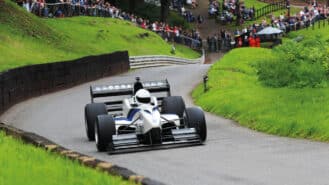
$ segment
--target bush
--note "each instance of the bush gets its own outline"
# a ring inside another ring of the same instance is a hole
[[[184,17],[183,17],[176,12],[172,12],[172,10],[169,14],[168,20],[168,24],[172,26],[180,26],[184,29],[191,29],[193,28],[192,25],[185,20]]]
[[[309,39],[299,43],[292,41],[288,41],[284,44],[273,49],[274,59],[269,60],[260,62],[257,66],[258,73],[258,79],[265,85],[272,87],[293,87],[297,88],[310,87],[321,87],[326,86],[328,80],[329,74],[329,57],[328,42],[321,41],[321,38],[315,37],[316,38]]]

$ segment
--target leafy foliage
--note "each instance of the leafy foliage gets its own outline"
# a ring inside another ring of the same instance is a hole
[[[329,46],[328,42],[324,41],[320,36],[316,36],[299,43],[292,41],[288,41],[284,44],[273,49],[274,58],[270,60],[265,60],[261,62],[257,66],[259,79],[264,84],[271,87],[293,87],[297,88],[310,87],[325,87],[329,78]]]

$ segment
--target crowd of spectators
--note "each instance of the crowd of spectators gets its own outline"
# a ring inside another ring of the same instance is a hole
[[[280,15],[276,17],[270,14],[270,20],[269,24],[264,18],[260,23],[255,23],[251,25],[245,27],[241,30],[237,29],[232,33],[222,30],[217,34],[207,38],[208,51],[215,52],[221,50],[225,50],[230,49],[236,47],[260,47],[260,43],[266,41],[270,41],[274,43],[280,42],[279,36],[276,34],[269,36],[258,36],[256,33],[269,26],[282,30],[283,34],[300,29],[308,27],[315,24],[316,21],[329,18],[329,8],[324,5],[320,6],[314,3],[315,4],[305,7],[297,13],[290,16],[285,12]]]
[[[313,25],[316,21],[328,18],[329,8],[325,6],[318,7],[320,6],[308,6],[298,12],[294,15],[290,16],[283,14],[282,14],[278,17],[276,17],[272,15],[270,24],[267,24],[265,20],[263,20],[260,26],[265,27],[269,25],[273,27],[276,27],[280,29],[285,32],[288,32],[293,30],[297,30],[303,28]]]
[[[179,26],[171,26],[165,23],[156,21],[157,22],[150,22],[149,20],[124,11],[118,8],[103,0],[98,0],[94,1],[88,0],[61,0],[55,3],[49,4],[45,3],[44,0],[24,0],[18,3],[28,11],[33,13],[39,16],[48,17],[62,17],[80,15],[92,16],[109,17],[116,18],[124,20],[129,21],[139,26],[144,29],[148,29],[157,33],[161,36],[166,40],[175,42],[186,45],[194,49],[201,49],[202,45],[202,40],[198,31],[196,30],[192,30],[190,31],[184,30]]]
[[[100,0],[93,1],[89,0],[61,0],[53,4],[47,4],[42,0],[22,0],[24,1],[17,2],[28,11],[40,16],[51,17],[59,17],[79,15],[100,16],[116,18],[126,20],[134,23],[144,29],[148,29],[159,34],[167,41],[183,44],[195,49],[202,49],[202,39],[198,30],[184,30],[179,26],[171,26],[165,23],[157,21],[155,22],[151,22],[147,19],[142,18],[130,13],[123,11],[107,2]],[[329,14],[329,8],[325,6],[318,6],[317,4],[313,4],[304,8],[300,12],[290,16],[284,13],[277,17],[270,15],[270,20],[269,24],[264,18],[259,24],[255,23],[240,30],[236,29],[233,33],[222,29],[219,33],[212,36],[207,36],[207,47],[210,52],[217,52],[221,50],[228,50],[235,47],[244,47],[248,46],[255,47],[260,47],[260,40],[264,41],[263,38],[259,38],[256,33],[268,26],[275,27],[286,33],[290,31],[307,27],[315,23],[315,21],[328,18]],[[228,15],[225,18],[226,21],[233,21],[233,17],[235,14],[235,0],[230,0],[224,1],[223,7],[224,11],[220,15],[219,4],[218,0],[210,0],[208,13],[221,16],[225,13]],[[177,0],[176,3],[182,15],[190,22],[198,21],[200,23],[203,21],[203,17],[199,16],[196,18],[191,14],[185,10],[184,6],[187,3],[192,3],[197,1],[181,0]],[[245,8],[241,5],[240,10],[244,17],[252,17],[254,10]]]
[[[186,4],[190,6],[192,7],[190,8],[195,8],[199,5],[198,4],[197,0],[186,0]]]
[[[218,16],[220,11],[220,7],[218,6],[220,6],[218,1],[216,0],[210,0],[209,3],[208,12],[209,16]]]
[[[253,19],[255,10],[254,8],[249,8],[245,7],[244,2],[237,4],[238,2],[235,0],[224,0],[221,9],[219,1],[215,0],[210,0],[209,3],[208,13],[210,17],[215,17],[220,20],[222,24],[232,23],[236,17],[241,16],[241,20],[243,21],[245,20],[249,20]]]
[[[179,9],[185,5],[189,6],[194,9],[195,8],[199,5],[198,4],[197,0],[172,0],[172,2],[173,8],[177,8]]]
[[[238,47],[260,47],[261,40],[260,37],[255,34],[256,32],[256,28],[254,27],[250,27],[249,29],[245,28],[242,31],[236,30],[233,33],[229,31],[222,29],[216,34],[211,37],[207,38],[208,51],[213,52],[225,51]]]
[[[187,22],[192,23],[197,21],[199,24],[203,22],[203,17],[200,15],[197,16],[193,15],[192,11],[189,10],[185,8],[185,5],[188,6],[193,9],[194,7],[195,9],[198,5],[197,0],[173,0],[172,5],[172,7],[178,11],[184,18]]]
[[[187,11],[183,5],[182,7],[178,9],[180,13],[184,18],[187,22],[191,23],[196,21],[196,18],[191,11],[188,10]]]

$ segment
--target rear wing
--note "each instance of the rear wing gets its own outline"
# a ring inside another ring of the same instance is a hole
[[[96,85],[90,86],[90,88],[91,102],[94,103],[96,101],[105,103],[109,112],[121,111],[122,109],[122,100],[125,98],[133,95],[134,83],[121,83],[123,84],[101,85]],[[171,95],[170,86],[167,79],[166,80],[156,81],[150,81],[142,82],[143,88],[147,90],[151,93],[152,96],[156,96],[159,104],[161,104],[161,102],[163,98]],[[98,101],[96,99],[100,99]]]

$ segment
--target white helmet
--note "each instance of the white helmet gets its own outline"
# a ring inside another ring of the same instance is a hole
[[[144,89],[141,89],[137,91],[135,96],[138,103],[142,103],[146,104],[151,102],[151,96],[149,92],[150,91],[148,91]]]

